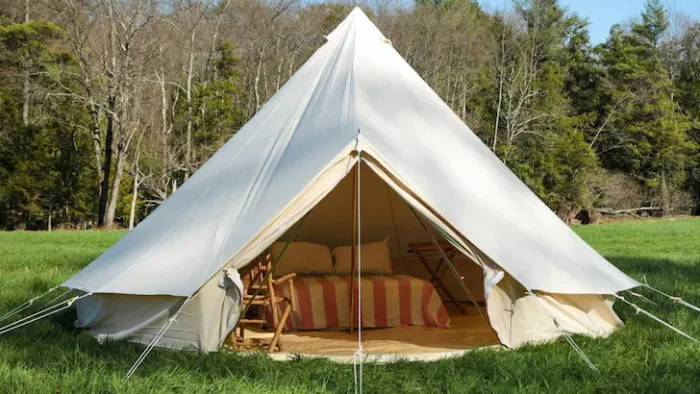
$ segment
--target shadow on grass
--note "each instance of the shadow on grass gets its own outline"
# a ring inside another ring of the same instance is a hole
[[[682,278],[687,281],[695,281],[700,280],[700,260],[693,265],[679,263],[669,259],[632,258],[614,257],[606,257],[610,262],[629,275],[636,275],[659,276],[666,279],[677,279]]]

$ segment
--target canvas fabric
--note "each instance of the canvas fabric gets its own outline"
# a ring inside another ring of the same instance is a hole
[[[388,246],[388,238],[381,241],[368,243],[362,243],[359,249],[362,263],[362,271],[369,274],[389,274],[393,273],[392,268],[392,262],[390,252]],[[333,256],[335,265],[336,273],[341,274],[350,274],[353,267],[352,260],[352,246],[340,246],[333,249]]]
[[[320,274],[331,274],[335,273],[333,261],[330,249],[326,246],[307,242],[293,242],[288,244],[279,242],[273,244],[271,248],[272,260],[278,262],[274,273],[278,276],[282,276],[290,273],[294,273],[299,275]]]
[[[535,337],[526,332],[547,328],[528,315],[535,312],[528,297],[512,290],[505,277],[527,289],[549,294],[548,309],[588,311],[590,304],[613,327],[600,298],[640,285],[600,256],[540,201],[479,139],[401,57],[361,10],[356,9],[328,36],[328,40],[264,106],[261,110],[179,189],[139,225],[88,266],[62,285],[94,294],[79,312],[80,321],[99,335],[100,321],[107,335],[118,335],[118,315],[133,316],[131,338],[144,335],[181,300],[196,295],[199,301],[186,306],[208,320],[183,333],[182,341],[210,350],[220,340],[225,292],[209,285],[226,266],[238,270],[299,222],[344,180],[359,158],[385,183],[379,189],[389,197],[381,200],[393,204],[391,190],[429,222],[441,237],[449,241],[488,274],[486,302],[498,294],[504,307],[513,306],[525,316],[514,320],[489,306],[489,315],[503,342],[516,346]],[[386,212],[380,228],[395,227],[389,241],[392,257],[407,258],[404,247],[421,228],[414,220],[404,230],[400,222],[412,217],[412,210],[403,208],[403,216],[396,215],[397,209]],[[605,335],[598,325],[585,325],[575,312],[569,327],[593,335]],[[201,305],[202,300],[213,300],[214,306]],[[500,335],[515,328],[519,334]]]
[[[535,296],[527,293],[526,289],[507,274],[493,289],[487,297],[487,305],[489,316],[502,344],[511,348],[516,348],[529,343],[538,343],[550,341],[559,337],[564,333],[579,334],[595,337],[606,337],[623,324],[612,308],[612,297],[595,294],[581,295],[552,294],[546,293],[537,295],[538,301]],[[559,325],[555,326],[554,319]]]
[[[476,136],[402,58],[366,16],[357,8],[328,36],[328,40],[262,109],[174,194],[123,239],[63,285],[91,292],[190,296],[231,258],[245,249],[277,219],[288,222],[289,204],[298,204],[301,192],[316,200],[324,189],[309,189],[309,185],[340,158],[350,156],[351,151],[364,150],[460,236],[467,239],[527,288],[566,294],[610,294],[639,285],[595,252],[542,203]],[[163,277],[154,283],[149,277]]]
[[[121,294],[95,294],[77,301],[77,328],[88,328],[91,335],[101,342],[107,341],[124,340],[144,344],[148,344],[166,323],[169,318],[174,317],[186,299],[186,297],[129,295]],[[240,314],[240,290],[235,286],[220,286],[220,283],[232,282],[226,280],[227,272],[223,270],[205,284],[185,306],[176,320],[157,343],[159,347],[181,350],[211,352],[219,350],[227,336],[233,329]]]

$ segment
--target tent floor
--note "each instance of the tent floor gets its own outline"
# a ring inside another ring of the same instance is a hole
[[[461,314],[454,305],[446,304],[450,318],[450,328],[446,329],[442,328],[415,326],[379,329],[366,329],[362,331],[363,349],[368,358],[378,361],[389,361],[397,359],[429,360],[463,354],[466,350],[497,345],[499,341],[488,325],[473,306],[468,306],[468,314]],[[336,361],[352,361],[352,356],[357,350],[357,332],[341,331],[299,331],[283,334],[281,338],[281,351],[270,355],[275,359],[284,360],[296,355],[331,358]],[[273,334],[265,331],[246,330],[245,337],[251,339],[270,339]]]

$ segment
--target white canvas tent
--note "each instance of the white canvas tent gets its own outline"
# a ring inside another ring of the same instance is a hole
[[[339,186],[361,157],[363,168],[363,192],[390,197],[361,198],[363,213],[374,209],[378,214],[362,217],[364,228],[379,230],[388,223],[380,220],[380,212],[392,212],[392,255],[402,259],[403,242],[420,237],[405,217],[414,209],[482,269],[489,321],[503,344],[513,348],[527,342],[551,339],[568,332],[598,336],[608,334],[621,324],[612,309],[610,297],[616,293],[640,285],[604,259],[574,233],[531,192],[443,102],[397,52],[360,9],[356,9],[327,37],[327,41],[258,113],[171,197],[108,251],[62,285],[92,294],[78,301],[79,324],[101,338],[123,338],[147,344],[187,299],[181,318],[164,335],[157,346],[217,351],[234,323],[238,305],[227,289],[218,286],[225,267],[242,268],[321,202],[334,211],[334,201],[346,207]],[[301,236],[333,244],[332,222],[311,219]],[[405,207],[380,206],[394,201]]]

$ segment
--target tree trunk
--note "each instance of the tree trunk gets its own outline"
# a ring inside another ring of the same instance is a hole
[[[29,70],[27,65],[27,69],[23,71],[24,76],[22,96],[22,119],[24,127],[29,125],[29,105],[30,83],[30,75]]]
[[[104,175],[102,165],[101,152],[102,148],[101,143],[101,132],[99,110],[92,102],[89,107],[92,123],[92,137],[95,162],[95,166],[97,178],[97,186],[98,200],[102,193],[101,183]]]
[[[110,205],[109,192],[109,185],[111,172],[112,158],[112,146],[114,134],[116,107],[117,100],[115,92],[116,88],[115,84],[116,72],[116,34],[113,8],[113,4],[110,0],[108,8],[108,17],[110,21],[110,49],[110,65],[111,69],[108,72],[108,100],[107,123],[105,138],[103,169],[103,178],[101,184],[101,190],[98,205],[98,227],[111,226],[113,219],[113,213],[111,220],[108,220],[108,205]]]
[[[115,170],[111,186],[111,191],[107,211],[105,215],[104,227],[109,228],[113,227],[117,205],[118,202],[121,182],[125,165],[126,151],[120,146],[117,150],[117,158]]]
[[[297,51],[297,48],[295,47],[292,52],[289,63],[288,72],[288,79],[291,79],[292,75],[293,75],[294,65],[295,56]]]
[[[113,139],[114,121],[114,116],[108,113],[107,120],[107,124],[105,137],[104,158],[102,168],[102,173],[101,188],[98,205],[98,227],[100,227],[108,225],[105,218],[109,199],[109,185],[111,172],[112,158],[113,151],[112,150]],[[110,111],[115,110],[114,97],[110,97],[109,100]]]
[[[186,135],[185,156],[185,180],[187,180],[191,171],[192,153],[192,132],[193,116],[192,93],[193,64],[194,62],[194,43],[196,36],[196,27],[193,26],[190,39],[190,48],[188,70],[187,74],[186,93],[187,115]]]
[[[255,113],[257,113],[261,106],[261,101],[259,84],[263,59],[264,55],[264,47],[259,52],[258,64],[257,65],[256,74],[254,80],[254,84],[255,106]]]
[[[492,146],[492,150],[495,154],[497,148],[498,132],[502,102],[503,94],[504,71],[505,67],[505,25],[503,34],[501,38],[501,56],[499,67],[499,84],[498,99],[497,110],[494,128],[494,138]]]
[[[129,230],[133,229],[135,225],[135,212],[137,199],[138,195],[139,181],[139,172],[135,172],[134,178],[132,196],[130,211],[129,224]]]
[[[665,172],[661,172],[661,200],[662,216],[670,215],[671,211],[670,195],[667,183],[666,176]]]
[[[28,126],[29,122],[29,101],[30,79],[29,64],[26,64],[23,73],[23,77],[22,106],[22,118],[24,126]],[[30,19],[30,0],[25,0],[25,9],[24,22],[28,23]]]

